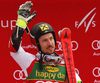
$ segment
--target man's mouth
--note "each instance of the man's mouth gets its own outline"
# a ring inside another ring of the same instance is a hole
[[[51,46],[50,46],[46,49],[51,50],[54,48]]]

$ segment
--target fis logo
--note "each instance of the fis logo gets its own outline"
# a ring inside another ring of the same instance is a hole
[[[48,30],[49,29],[48,25],[44,24],[42,24],[38,26],[40,27],[42,31]]]
[[[86,15],[81,21],[82,22],[76,21],[75,22],[75,27],[77,27],[77,29],[83,24],[85,28],[86,26],[85,32],[85,34],[88,30],[91,24],[93,26],[91,27],[96,27],[95,21],[93,21],[94,18],[96,14],[97,13],[93,11],[97,10],[95,9],[97,8],[94,8],[87,14]],[[93,12],[94,13],[89,20],[88,23],[86,21]]]

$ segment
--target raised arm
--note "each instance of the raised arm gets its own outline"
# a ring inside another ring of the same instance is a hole
[[[28,34],[29,30],[27,26],[27,22],[28,24],[36,15],[36,11],[34,11],[31,15],[30,12],[33,5],[31,2],[32,1],[27,1],[26,3],[21,5],[18,10],[18,18],[16,24],[16,26],[11,36],[10,43],[11,41],[10,49],[11,49],[11,44],[13,47],[12,48],[14,48],[14,51],[16,51],[17,52],[19,48],[21,41],[22,36],[23,38],[24,29]],[[11,50],[12,52],[13,50]]]

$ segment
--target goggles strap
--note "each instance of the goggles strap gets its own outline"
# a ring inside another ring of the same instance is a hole
[[[39,66],[40,70],[43,70],[42,59],[43,61],[42,53],[39,54],[41,54],[39,62]]]
[[[54,52],[55,56],[60,56],[55,52]]]

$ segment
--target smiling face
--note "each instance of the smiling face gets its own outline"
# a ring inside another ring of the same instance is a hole
[[[52,54],[54,52],[55,48],[55,43],[54,38],[52,34],[53,33],[48,33],[44,35],[39,38],[39,41],[41,48],[42,51],[47,54]]]

